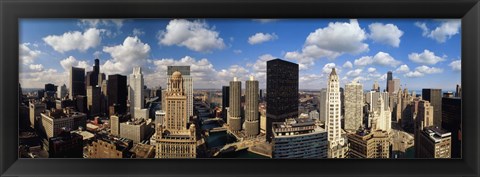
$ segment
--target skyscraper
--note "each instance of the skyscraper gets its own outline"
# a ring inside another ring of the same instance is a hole
[[[380,92],[380,88],[378,83],[376,80],[374,83],[371,91]]]
[[[325,122],[326,121],[327,113],[326,108],[327,110],[327,101],[326,103],[327,98],[326,94],[327,92],[326,88],[323,88],[320,90],[319,101],[318,107],[319,111],[319,118],[321,122]]]
[[[461,99],[462,95],[462,90],[461,86],[457,84],[456,86],[456,90],[455,97],[460,97]]]
[[[195,126],[193,123],[187,128],[189,119],[186,111],[187,103],[187,98],[185,93],[184,80],[181,73],[179,71],[175,71],[169,80],[168,87],[165,99],[166,99],[166,111],[164,124],[157,128],[157,147],[156,145],[157,158],[196,158],[196,131]]]
[[[69,98],[73,100],[78,95],[86,95],[85,78],[85,69],[83,68],[70,67],[69,89]]]
[[[171,77],[172,73],[176,71],[178,71],[181,73],[184,80],[184,83],[185,93],[187,97],[187,115],[190,116],[188,117],[193,116],[193,81],[192,77],[190,73],[191,72],[190,67],[191,66],[168,66],[167,69],[167,73],[168,77]]]
[[[63,85],[57,88],[57,98],[61,99],[65,97],[68,93],[66,92],[68,92],[67,87],[64,83]]]
[[[446,97],[442,98],[442,128],[446,130],[447,131],[451,132],[452,136],[452,140],[451,145],[452,143],[451,152],[452,152],[451,157],[454,158],[460,158],[462,157],[462,153],[461,149],[462,145],[460,136],[461,136],[459,132],[461,131],[461,121],[462,117],[461,114],[462,110],[461,109],[462,105],[460,96],[458,97],[444,98]]]
[[[420,100],[418,104],[417,117],[416,117],[414,125],[415,147],[416,157],[420,156],[419,154],[420,150],[418,149],[419,147],[420,142],[418,141],[420,138],[421,132],[423,131],[424,127],[433,126],[433,117],[434,109],[429,101],[424,100]]]
[[[95,64],[94,62],[93,70],[89,72],[87,72],[86,81],[86,86],[95,86],[99,85],[99,59],[95,59]]]
[[[247,136],[255,136],[259,134],[259,109],[258,104],[259,100],[258,96],[259,88],[259,82],[256,80],[254,80],[253,76],[250,76],[250,80],[246,81],[245,100],[245,127]]]
[[[236,77],[234,77],[234,81],[230,81],[230,93],[229,100],[230,98],[229,109],[230,114],[228,122],[230,130],[233,131],[240,131],[242,127],[241,118],[241,81],[238,81]]]
[[[325,125],[327,133],[327,138],[329,142],[329,151],[328,158],[345,158],[345,153],[341,147],[346,146],[345,138],[341,136],[341,106],[339,76],[336,73],[335,68],[332,68],[329,78],[327,86],[327,117]]]
[[[356,82],[352,82],[345,85],[345,118],[344,116],[345,122],[345,130],[352,132],[354,132],[362,125],[363,113],[363,105],[364,101],[363,96],[363,87],[360,83]]]
[[[223,86],[222,89],[222,117],[225,122],[227,121],[227,109],[225,108],[229,107],[229,100],[230,92],[229,94],[230,87],[228,86]]]
[[[130,108],[130,112],[133,118],[148,118],[148,110],[144,108],[144,82],[143,75],[141,69],[141,67],[135,67],[132,74],[130,74],[129,92]]]
[[[107,90],[108,98],[108,104],[109,111],[113,106],[114,112],[110,112],[109,115],[117,114],[124,114],[126,113],[127,103],[127,77],[122,75],[116,74],[114,75],[109,75],[108,78]]]
[[[392,73],[392,71],[388,71],[387,74],[386,87],[385,91],[388,92],[389,88],[389,80],[390,82],[393,78]]]
[[[369,119],[371,120],[371,128],[374,130],[380,130],[388,132],[392,131],[391,130],[391,113],[389,108],[384,108],[385,104],[384,103],[383,97],[378,97],[377,104],[378,108],[373,110],[379,110],[370,112],[369,117],[370,115]]]
[[[297,64],[279,59],[275,59],[273,60],[267,61],[267,76],[266,78],[267,82],[266,86],[267,92],[266,96],[267,112],[267,133],[266,137],[267,141],[271,141],[272,135],[272,122],[284,122],[288,118],[294,118],[298,116],[299,94],[298,90],[299,84],[299,65]]]
[[[441,127],[442,115],[442,90],[440,89],[422,89],[422,99],[425,100],[429,101],[434,110],[433,117],[433,124],[438,127]]]
[[[89,112],[89,114],[93,116],[98,115],[100,114],[101,108],[101,88],[97,86],[99,85],[91,86],[87,86],[87,108]]]
[[[384,101],[384,109],[389,108],[389,101],[388,103],[389,98],[389,94],[386,92],[377,92],[371,91],[366,93],[365,94],[365,100],[368,104],[369,106],[369,110],[372,111],[377,111],[378,113],[379,109],[378,111],[379,106],[377,105],[378,103],[378,98],[381,97]]]

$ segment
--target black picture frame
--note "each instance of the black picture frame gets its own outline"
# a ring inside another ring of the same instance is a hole
[[[478,0],[307,0],[164,0],[157,1],[149,0],[61,0],[0,0],[1,38],[0,75],[0,175],[5,176],[171,176],[479,176],[479,120],[480,116],[479,101],[480,35],[480,4]],[[388,159],[384,160],[372,159],[319,159],[315,160],[239,159],[195,159],[191,160],[181,159],[161,160],[151,159],[18,159],[18,110],[18,64],[19,39],[18,18],[161,18],[169,18],[462,18],[462,63],[461,80],[463,92],[462,105],[463,134],[462,143],[463,159]]]

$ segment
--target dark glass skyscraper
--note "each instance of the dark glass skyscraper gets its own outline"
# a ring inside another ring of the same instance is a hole
[[[70,71],[69,88],[69,98],[73,100],[74,97],[75,99],[77,95],[86,95],[85,78],[85,70],[86,69],[82,68],[71,67]]]
[[[433,107],[434,110],[433,115],[433,122],[435,126],[441,127],[442,117],[442,90],[440,89],[422,89],[422,99],[425,100],[429,101]]]
[[[267,81],[266,88],[268,93],[266,94],[267,114],[267,126],[266,124],[267,132],[267,141],[271,141],[272,135],[272,122],[284,122],[286,118],[295,118],[298,116],[299,94],[298,90],[299,84],[299,65],[294,63],[279,59],[275,59],[273,60],[267,61]]]
[[[389,88],[389,81],[393,80],[392,72],[390,71],[388,71],[387,74],[386,87],[387,88],[384,90],[388,92]]]
[[[227,121],[227,112],[226,108],[229,107],[229,91],[230,87],[228,86],[223,86],[222,89],[222,117],[225,122]]]
[[[451,156],[453,158],[461,158],[462,153],[461,152],[461,143],[459,135],[459,133],[461,130],[461,118],[462,120],[461,114],[462,110],[461,109],[461,98],[459,97],[443,97],[442,100],[442,128],[452,133]]]
[[[102,84],[98,82],[99,78],[99,59],[95,59],[95,65],[93,67],[93,71],[87,72],[86,82],[86,86],[93,86],[100,85]]]
[[[114,75],[109,75],[108,78],[107,90],[108,98],[108,107],[110,111],[112,106],[113,107],[115,111],[114,112],[119,114],[123,114],[126,112],[127,96],[127,77],[122,75],[116,74]]]

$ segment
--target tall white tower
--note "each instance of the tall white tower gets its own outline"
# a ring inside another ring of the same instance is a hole
[[[339,78],[336,73],[335,68],[332,68],[329,78],[327,86],[327,115],[326,122],[327,138],[329,142],[331,148],[339,145],[343,146],[345,140],[341,136],[341,102],[340,95],[341,97],[340,89]]]
[[[130,76],[129,81],[129,93],[130,107],[130,111],[132,118],[143,118],[147,119],[148,117],[148,110],[144,108],[144,82],[143,75],[141,69],[141,67],[133,67],[133,72]]]

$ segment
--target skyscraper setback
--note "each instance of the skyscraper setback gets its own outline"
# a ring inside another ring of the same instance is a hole
[[[440,89],[422,89],[422,99],[430,102],[431,106],[433,106],[433,124],[438,127],[441,127],[442,115],[442,90]]]
[[[284,122],[288,118],[293,118],[298,116],[298,101],[299,97],[298,93],[299,81],[299,66],[298,64],[279,59],[274,59],[267,62],[267,78],[266,76],[267,84],[266,83],[267,91],[266,97],[267,109],[267,141],[271,141],[272,135],[272,122]]]
[[[343,136],[342,138],[341,119],[341,106],[339,77],[336,72],[335,68],[333,67],[328,80],[327,87],[327,116],[325,125],[327,133],[327,140],[329,141],[328,152],[328,158],[345,158],[345,151],[343,147],[347,144]]]
[[[142,71],[140,67],[135,67],[132,74],[130,74],[129,92],[130,108],[130,112],[133,118],[147,118],[148,116],[148,110],[144,108],[144,81]]]
[[[193,80],[191,74],[191,70],[190,66],[168,66],[167,69],[167,76],[170,78],[172,74],[176,71],[178,71],[181,73],[184,80],[185,93],[187,97],[187,115],[190,116],[188,117],[193,116]]]

